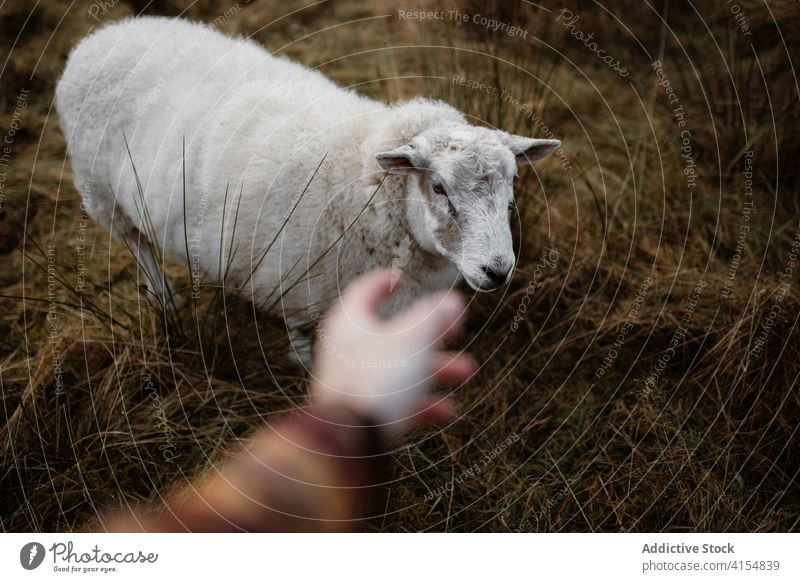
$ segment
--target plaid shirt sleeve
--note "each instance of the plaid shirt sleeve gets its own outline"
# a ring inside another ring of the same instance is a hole
[[[275,424],[261,429],[249,442],[249,446],[211,476],[199,480],[159,507],[150,510],[130,511],[113,516],[106,524],[108,531],[199,532],[318,532],[353,531],[382,497],[387,456],[378,427],[344,409],[298,411]]]

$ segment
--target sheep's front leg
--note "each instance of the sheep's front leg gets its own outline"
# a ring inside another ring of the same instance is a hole
[[[310,370],[313,362],[314,330],[313,322],[311,323],[306,319],[299,317],[289,317],[286,321],[290,343],[288,354],[289,360],[300,367]]]
[[[179,294],[174,292],[158,260],[156,252],[149,240],[137,230],[132,236],[126,238],[147,280],[148,290],[155,295],[163,306],[174,311],[180,308],[184,303],[184,298]]]

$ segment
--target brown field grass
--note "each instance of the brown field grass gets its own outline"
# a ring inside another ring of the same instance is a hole
[[[798,267],[792,248],[799,231],[800,94],[796,68],[800,45],[800,15],[795,2],[741,0],[739,21],[727,3],[619,2],[610,5],[568,4],[573,20],[554,2],[320,2],[120,1],[97,18],[105,22],[141,11],[215,21],[226,31],[247,35],[377,99],[394,100],[420,95],[442,98],[485,125],[541,137],[550,131],[564,142],[563,153],[520,173],[514,234],[520,257],[513,283],[505,292],[473,297],[465,342],[482,365],[477,377],[452,391],[461,408],[457,421],[439,431],[417,432],[396,448],[386,511],[363,525],[367,531],[794,531],[798,525],[798,445],[800,349]],[[83,216],[53,106],[53,89],[71,46],[94,26],[92,2],[1,3],[0,38],[9,52],[0,73],[0,140],[11,136],[0,192],[0,385],[2,403],[0,523],[4,531],[70,531],[87,529],[104,508],[154,499],[224,459],[257,424],[303,404],[305,377],[286,360],[284,325],[218,288],[203,294],[196,312],[187,307],[168,320],[143,288],[143,278],[129,252]],[[628,72],[624,77],[599,58],[575,33],[581,30]],[[400,18],[398,10],[444,10],[444,19],[423,22]],[[472,22],[475,13],[519,27],[518,35]],[[555,250],[559,258],[537,270],[542,256]],[[189,281],[178,265],[171,273],[182,286]],[[459,78],[487,84],[488,89],[468,88]],[[752,198],[744,189],[752,159]],[[468,23],[450,16],[452,10],[468,16]],[[21,94],[26,106],[14,113]]]

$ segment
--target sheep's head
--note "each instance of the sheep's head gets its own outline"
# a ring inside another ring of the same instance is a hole
[[[430,252],[442,255],[458,267],[472,289],[486,291],[495,289],[509,282],[515,262],[510,225],[510,210],[513,203],[513,182],[519,165],[532,163],[556,150],[561,144],[556,140],[534,139],[473,126],[457,125],[427,129],[406,144],[391,151],[377,154],[376,159],[385,171],[406,176],[406,214],[413,234],[418,244]]]

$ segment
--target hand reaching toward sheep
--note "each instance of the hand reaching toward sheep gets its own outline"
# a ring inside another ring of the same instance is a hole
[[[234,459],[209,477],[185,487],[163,505],[146,512],[125,510],[102,525],[108,531],[216,531],[337,531],[353,529],[361,518],[368,517],[385,484],[386,444],[409,427],[424,422],[440,422],[450,418],[454,410],[448,398],[434,399],[428,392],[433,383],[463,381],[472,374],[476,365],[467,354],[455,355],[439,350],[438,345],[458,334],[464,309],[462,297],[453,292],[428,295],[388,321],[378,317],[379,306],[393,294],[391,271],[378,271],[354,281],[321,325],[308,409],[261,428]]]
[[[395,436],[415,422],[443,420],[453,412],[450,400],[431,397],[427,394],[430,384],[460,380],[469,376],[474,368],[474,361],[465,354],[456,354],[440,351],[437,346],[460,333],[464,304],[461,296],[454,292],[436,293],[419,300],[405,311],[387,320],[382,320],[378,315],[379,308],[398,288],[391,270],[376,271],[356,281],[347,289],[340,302],[325,319],[320,329],[315,355],[311,398],[314,406],[343,405],[359,415],[381,424],[388,435]]]

